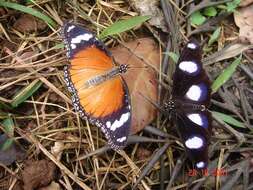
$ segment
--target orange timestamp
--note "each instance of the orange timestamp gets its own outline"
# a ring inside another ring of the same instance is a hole
[[[219,176],[226,176],[228,175],[227,170],[223,169],[216,169],[212,170],[204,169],[199,170],[195,169],[190,169],[188,172],[188,176],[192,176],[191,177],[199,175],[206,176],[207,176],[211,175],[216,177]]]

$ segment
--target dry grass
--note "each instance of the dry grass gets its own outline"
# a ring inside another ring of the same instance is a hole
[[[1,119],[12,118],[15,125],[15,132],[14,136],[16,140],[24,139],[26,151],[25,161],[44,159],[52,160],[59,169],[57,182],[61,184],[62,188],[70,190],[79,188],[86,189],[132,189],[136,182],[151,159],[156,160],[158,151],[162,154],[160,162],[154,162],[149,171],[139,182],[135,189],[159,189],[159,185],[164,184],[164,188],[169,184],[168,189],[183,189],[192,184],[202,187],[201,183],[206,180],[205,176],[189,179],[189,170],[191,166],[188,162],[181,168],[186,156],[183,147],[173,129],[165,128],[168,124],[167,119],[159,116],[153,125],[169,133],[165,141],[170,144],[149,142],[131,145],[120,152],[115,152],[104,147],[106,143],[105,139],[98,128],[91,126],[86,121],[82,121],[74,111],[71,102],[70,95],[63,80],[63,66],[67,64],[65,52],[61,47],[62,41],[58,30],[64,21],[71,20],[84,26],[90,30],[98,34],[105,28],[118,20],[128,18],[139,14],[125,1],[99,1],[95,3],[91,1],[65,1],[46,0],[36,2],[32,7],[45,12],[57,23],[57,27],[23,34],[12,27],[20,14],[12,10],[0,10],[1,49],[0,68],[0,99],[1,105],[12,103],[14,95],[34,81],[38,81],[43,84],[30,98],[15,108],[8,109],[8,107],[1,106]],[[233,176],[233,172],[244,160],[243,156],[237,159],[227,159],[231,154],[229,150],[235,151],[236,157],[241,150],[247,154],[252,155],[252,134],[244,134],[250,130],[244,129],[239,132],[233,129],[232,133],[226,131],[229,127],[214,129],[215,135],[211,147],[212,160],[213,168],[221,168],[227,165],[233,171],[228,175]],[[161,47],[165,50],[175,51],[179,50],[178,44],[190,34],[189,25],[186,21],[186,13],[174,1],[170,1],[170,8],[174,10],[167,17],[167,22],[171,23],[169,30],[173,32],[168,44],[160,43]],[[1,172],[0,189],[12,189],[20,178],[17,174],[25,167],[25,162],[21,161],[4,168]],[[138,38],[138,36],[146,35],[153,36],[158,42],[164,42],[167,37],[164,33],[158,35],[156,29],[146,23],[140,28],[121,34],[116,39],[122,43]],[[232,112],[234,116],[241,119],[245,126],[252,127],[252,113],[246,117],[240,104],[241,99],[237,98],[220,105],[216,98],[214,102],[214,108],[227,112],[236,108],[237,112]],[[242,90],[245,96],[245,88],[252,96],[252,90],[248,85],[247,75],[243,73],[236,73],[240,76],[235,76],[228,90],[219,92],[218,97],[226,97],[227,92],[230,96],[233,92],[241,93],[238,83],[243,83],[246,87]],[[220,183],[224,183],[227,176],[222,176],[215,178],[212,175],[205,185],[212,184],[208,187],[219,189]],[[229,35],[224,32],[217,46],[221,47],[233,37],[235,33]],[[207,66],[212,79],[216,77],[215,71],[219,70],[220,65]],[[107,39],[105,43],[109,46],[116,45],[115,40]],[[164,61],[160,72],[167,70],[167,62]],[[158,139],[157,135],[152,135],[151,131],[146,131],[147,136]],[[199,39],[206,39],[209,33],[199,35]],[[160,96],[165,98],[164,92],[160,90]],[[245,106],[252,106],[247,99]],[[226,30],[226,22],[221,26]],[[170,76],[172,68],[170,68],[168,76]],[[224,104],[228,105],[228,109],[224,108]],[[181,25],[175,24],[176,19]],[[237,146],[240,139],[242,144]],[[1,11],[7,14],[1,15]],[[249,148],[247,152],[243,148]],[[249,166],[246,170],[252,170]],[[179,34],[184,37],[179,38]],[[238,137],[238,142],[234,137]],[[190,5],[186,4],[184,8]]]

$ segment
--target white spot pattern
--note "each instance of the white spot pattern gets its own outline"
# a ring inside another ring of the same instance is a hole
[[[179,67],[181,70],[191,74],[196,72],[197,70],[198,72],[198,66],[195,62],[191,61],[183,61],[179,63]]]
[[[71,44],[71,48],[74,49],[76,48],[76,45],[75,44]]]
[[[203,146],[203,142],[202,138],[195,136],[193,136],[193,137],[186,140],[185,143],[186,147],[190,149],[198,149],[202,147]]]
[[[68,27],[67,32],[69,32],[76,27],[73,25],[72,25]]]
[[[119,138],[115,141],[120,142],[121,142],[121,143],[127,139],[126,136],[122,136],[124,137]]]
[[[202,161],[201,161],[197,163],[196,164],[197,168],[203,168],[205,165],[206,164]]]
[[[194,113],[196,114],[188,114],[187,116],[191,121],[200,126],[203,126],[204,123],[200,115],[201,114]]]
[[[72,38],[71,43],[72,44],[79,44],[82,40],[87,41],[88,41],[94,36],[92,34],[86,33],[85,34],[79,35],[74,38]]]
[[[117,130],[116,129],[121,127],[121,125],[122,127],[124,123],[127,122],[130,116],[130,112],[128,112],[123,114],[122,114],[119,120],[115,120],[111,125],[111,122],[109,121],[106,122],[107,129],[108,128],[113,131]]]
[[[188,48],[193,49],[193,50],[197,48],[197,45],[194,43],[188,43],[187,46]]]
[[[202,93],[202,88],[201,90],[200,86],[196,85],[192,85],[189,89],[186,94],[186,97],[194,101],[198,101],[201,97]]]

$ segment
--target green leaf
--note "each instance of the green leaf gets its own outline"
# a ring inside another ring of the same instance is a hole
[[[218,27],[211,36],[208,42],[208,46],[211,46],[214,42],[218,40],[219,37],[221,32],[221,27]]]
[[[42,83],[39,79],[35,80],[27,86],[25,87],[15,95],[11,102],[11,106],[15,108],[16,107],[20,104],[22,103],[35,93],[40,87],[42,84]]]
[[[40,19],[41,19],[48,24],[54,27],[56,26],[56,24],[51,18],[44,14],[43,14],[40,12],[32,8],[28,7],[15,3],[4,1],[0,0],[0,6],[9,8],[14,9],[20,11],[24,13],[30,14]]]
[[[208,7],[204,9],[203,13],[204,15],[209,17],[213,17],[217,15],[217,11],[216,8],[212,7]]]
[[[226,82],[227,82],[232,75],[235,71],[237,67],[241,62],[242,56],[239,56],[237,59],[232,62],[232,64],[231,64],[224,70],[223,71],[215,80],[212,84],[211,89],[212,87],[212,93],[218,92],[216,91]]]
[[[241,1],[242,0],[234,0],[231,2],[227,2],[226,5],[226,10],[229,12],[234,12],[235,10],[239,5]]]
[[[177,63],[179,58],[179,55],[173,52],[169,52],[167,53],[169,56],[173,61],[173,62]]]
[[[102,39],[108,36],[115,35],[124,32],[133,28],[143,23],[151,18],[150,16],[134,16],[136,17],[131,17],[130,19],[118,21],[113,24],[102,31],[100,35],[99,36],[100,39]]]
[[[212,113],[213,117],[217,119],[217,120],[221,120],[229,124],[239,128],[246,128],[243,123],[228,115],[218,112],[212,111]]]
[[[56,44],[53,48],[54,49],[63,49],[64,48],[64,44],[62,43],[58,43],[60,44]]]
[[[190,19],[192,24],[196,25],[200,25],[204,23],[206,19],[207,18],[203,16],[200,12],[201,11],[198,11],[194,12],[192,15],[191,13]]]

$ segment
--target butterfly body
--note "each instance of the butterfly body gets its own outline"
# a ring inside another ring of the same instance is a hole
[[[113,61],[111,54],[103,43],[97,39],[95,35],[80,26],[70,23],[65,23],[62,30],[65,46],[67,50],[67,54],[70,64],[64,68],[64,78],[69,91],[71,92],[73,105],[75,109],[79,113],[81,117],[89,120],[93,124],[100,128],[108,140],[109,145],[116,150],[123,148],[126,146],[129,130],[131,123],[131,109],[130,98],[127,85],[121,75],[122,73],[126,72],[128,65],[122,65],[116,66]]]
[[[122,74],[126,72],[128,67],[128,65],[121,65],[117,67],[115,67],[101,75],[96,76],[87,80],[84,85],[86,89],[87,88],[91,87],[97,85],[98,85],[120,74]]]
[[[211,115],[207,108],[208,108],[210,101],[211,90],[210,86],[210,82],[207,75],[204,70],[202,65],[201,58],[201,51],[200,47],[197,42],[194,40],[187,43],[181,54],[173,77],[172,96],[171,100],[166,103],[164,107],[166,110],[170,112],[176,123],[178,127],[181,138],[190,158],[195,162],[195,166],[200,169],[207,167],[208,157],[208,146],[211,133],[212,122]]]

